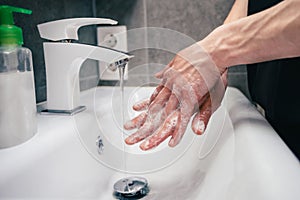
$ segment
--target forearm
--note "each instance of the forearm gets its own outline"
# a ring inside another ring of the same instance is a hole
[[[228,15],[224,21],[224,24],[228,24],[229,23],[237,20],[247,16],[248,4],[248,0],[236,0],[233,5]]]
[[[215,63],[220,69],[222,72],[228,66],[232,66],[240,64],[247,64],[283,58],[300,56],[300,0],[286,0],[275,6],[264,11],[222,26],[216,29],[209,35],[206,38],[199,42],[204,49],[208,52]]]

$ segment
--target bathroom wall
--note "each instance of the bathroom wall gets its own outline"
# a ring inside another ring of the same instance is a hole
[[[46,100],[46,82],[43,51],[42,43],[46,40],[40,39],[36,25],[43,22],[65,18],[76,17],[106,17],[118,20],[120,25],[126,25],[128,29],[128,50],[136,57],[130,62],[129,69],[129,78],[125,84],[129,86],[152,85],[158,82],[152,75],[158,71],[168,63],[176,53],[176,52],[194,42],[200,40],[216,27],[222,24],[233,2],[233,0],[166,0],[72,0],[54,0],[50,1],[40,0],[30,1],[32,0],[0,0],[2,5],[9,5],[27,8],[33,11],[32,15],[15,14],[15,21],[18,26],[23,27],[25,46],[31,49],[33,54],[37,102],[41,102]],[[88,59],[80,71],[80,85],[82,90],[88,89],[97,85],[99,80],[97,62]],[[247,90],[246,73],[245,67],[239,66],[230,69],[229,76],[229,84],[240,88],[244,93],[248,94]],[[96,44],[96,26],[90,26],[79,29],[79,43]],[[116,83],[100,81],[101,85],[109,85]],[[159,27],[157,28],[147,28],[149,27]]]
[[[223,23],[234,1],[234,0],[176,0],[129,0],[125,1],[119,0],[98,0],[96,3],[96,17],[110,17],[118,20],[120,24],[126,25],[129,30],[128,39],[129,51],[136,56],[129,64],[129,80],[125,83],[129,86],[144,85],[151,85],[158,82],[153,76],[155,72],[159,71],[163,67],[170,61],[177,51],[203,38],[215,28]],[[229,85],[234,86],[242,90],[248,97],[247,80],[247,74],[245,66],[237,66],[230,69],[228,77]],[[155,27],[164,28],[164,30],[154,29],[148,27]]]

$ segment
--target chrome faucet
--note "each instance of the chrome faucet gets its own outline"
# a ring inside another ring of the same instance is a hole
[[[96,18],[74,18],[70,19],[66,19],[39,24],[38,29],[41,37],[52,42],[43,42],[45,62],[47,83],[47,112],[54,113],[69,114],[71,115],[79,112],[85,109],[85,106],[80,106],[79,72],[83,62],[87,59],[92,59],[109,63],[108,68],[114,71],[119,67],[124,67],[132,56],[126,53],[105,47],[74,43],[70,42],[73,40],[78,40],[78,36],[77,32],[80,27],[88,25],[99,24],[108,24],[112,25],[118,23],[115,21],[110,19]]]

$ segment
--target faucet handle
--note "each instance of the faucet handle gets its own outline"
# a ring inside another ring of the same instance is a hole
[[[37,25],[41,38],[47,39],[53,41],[57,41],[61,40],[70,39],[78,40],[78,34],[77,32],[80,27],[89,25],[102,24],[107,24],[114,25],[118,23],[117,21],[105,18],[68,18],[70,19],[65,19],[48,22]]]

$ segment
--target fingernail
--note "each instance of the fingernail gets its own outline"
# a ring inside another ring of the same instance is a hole
[[[197,122],[194,127],[196,131],[197,134],[202,134],[203,133],[205,129],[205,125],[204,121],[201,120],[197,121]]]
[[[132,129],[133,125],[134,124],[130,121],[127,122],[123,125],[124,129],[125,129],[127,130]]]
[[[129,145],[130,145],[134,144],[134,140],[133,142],[132,138],[129,137],[125,139],[125,143]]]
[[[148,150],[149,148],[149,146],[150,142],[148,141],[144,141],[140,146],[140,148],[144,151]]]
[[[168,144],[169,144],[170,147],[174,147],[174,139],[171,139]]]

